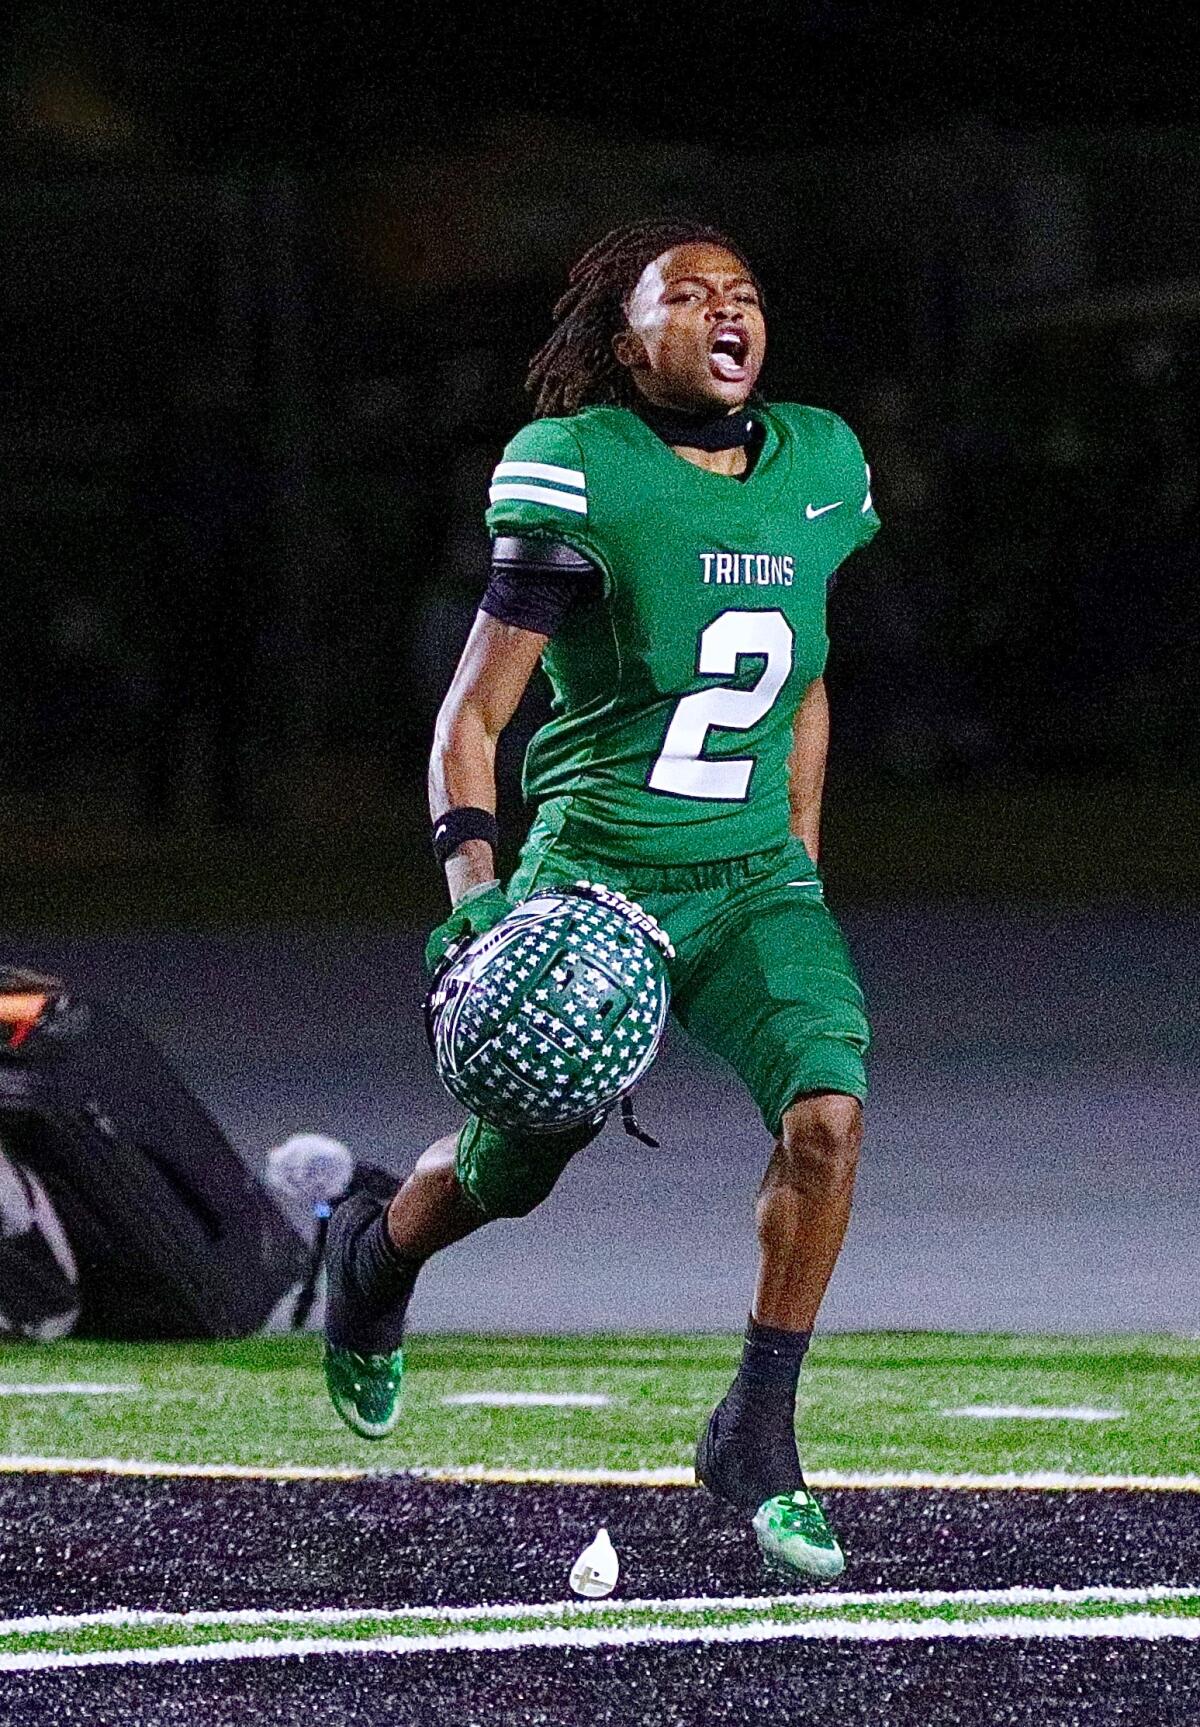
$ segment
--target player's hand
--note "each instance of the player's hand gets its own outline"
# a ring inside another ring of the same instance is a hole
[[[425,965],[431,975],[436,971],[450,946],[463,938],[472,939],[492,928],[512,910],[512,903],[497,883],[465,896],[442,923],[430,933],[425,948]]]

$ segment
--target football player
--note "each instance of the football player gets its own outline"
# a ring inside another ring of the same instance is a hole
[[[655,916],[673,941],[672,1009],[691,1036],[727,1059],[743,1079],[774,1142],[755,1205],[759,1264],[738,1374],[700,1435],[696,1474],[710,1491],[750,1514],[763,1551],[810,1576],[837,1576],[844,1556],[803,1476],[793,1425],[798,1375],[847,1224],[861,1138],[868,1030],[860,987],[818,874],[819,822],[828,733],[826,591],[834,570],[879,527],[861,447],[837,414],[759,395],[767,332],[761,287],[741,248],[701,223],[645,221],[614,230],[577,261],[529,377],[536,415],[505,448],[490,488],[491,579],[437,722],[429,775],[434,850],[445,870],[453,910],[427,945],[431,966],[456,938],[488,929],[529,892],[586,877],[625,891]],[[548,1136],[496,1129],[476,1118],[426,1151],[387,1208],[361,1195],[338,1208],[330,1231],[326,1373],[336,1407],[356,1432],[379,1437],[396,1423],[406,1302],[425,1259],[495,1217],[524,1215],[539,1203],[595,1128]],[[511,882],[496,879],[495,747],[539,661],[553,685],[553,716],[529,744],[523,783],[538,813]]]

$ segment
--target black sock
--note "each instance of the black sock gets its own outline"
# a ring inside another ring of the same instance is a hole
[[[735,1384],[742,1383],[751,1397],[761,1396],[769,1400],[786,1399],[793,1410],[799,1373],[811,1340],[811,1333],[784,1330],[760,1324],[751,1317],[746,1325],[742,1359]]]
[[[349,1349],[364,1355],[391,1353],[402,1344],[406,1312],[423,1261],[404,1257],[393,1245],[387,1227],[387,1207],[365,1193],[345,1199],[335,1215],[340,1236],[341,1288],[330,1288],[324,1334],[332,1347]]]
[[[719,1407],[716,1419],[716,1462],[721,1494],[735,1503],[754,1509],[767,1498],[805,1486],[795,1438],[795,1399],[799,1372],[812,1335],[806,1332],[792,1332],[762,1325],[751,1318],[746,1327],[742,1359],[736,1378]]]

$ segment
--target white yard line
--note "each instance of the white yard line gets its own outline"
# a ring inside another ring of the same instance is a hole
[[[1090,1422],[1125,1419],[1125,1411],[1078,1406],[1057,1407],[1043,1406],[998,1406],[981,1405],[948,1408],[941,1411],[942,1416],[986,1420],[1043,1421],[1067,1421]]]
[[[996,1619],[988,1621],[838,1621],[827,1618],[787,1623],[755,1621],[727,1626],[541,1627],[527,1630],[408,1636],[400,1634],[362,1640],[292,1638],[77,1653],[32,1652],[0,1655],[0,1671],[31,1671],[80,1667],[203,1663],[217,1661],[278,1659],[289,1656],[359,1656],[377,1654],[480,1652],[508,1653],[528,1648],[580,1649],[663,1644],[712,1644],[793,1640],[890,1642],[956,1639],[1119,1639],[1145,1641],[1200,1639],[1200,1618],[1172,1618],[1156,1615],[1129,1615],[1089,1619]]]
[[[608,1406],[612,1400],[608,1395],[565,1392],[561,1393],[512,1391],[472,1391],[445,1397],[440,1401],[447,1406],[477,1406],[502,1408],[515,1407],[599,1408]]]
[[[143,1391],[143,1385],[136,1383],[55,1382],[0,1382],[0,1397],[56,1396],[60,1395],[79,1396],[135,1395]]]
[[[355,1466],[290,1465],[245,1465],[225,1463],[184,1463],[142,1459],[78,1458],[13,1454],[0,1456],[0,1473],[103,1474],[138,1477],[237,1479],[290,1481],[310,1480],[353,1481],[370,1478],[411,1478],[452,1483],[579,1485],[627,1487],[694,1487],[692,1466],[633,1469],[501,1469],[472,1464],[441,1467],[417,1466],[373,1469]],[[918,1471],[871,1472],[815,1469],[806,1473],[810,1486],[820,1489],[888,1489],[921,1488],[960,1491],[1018,1490],[1057,1491],[1127,1490],[1200,1493],[1200,1475],[1074,1474],[1058,1470],[989,1474]]]
[[[1138,1605],[1200,1598],[1200,1582],[1196,1585],[1096,1586],[1073,1588],[1022,1586],[987,1590],[892,1590],[861,1592],[827,1590],[764,1596],[607,1599],[593,1602],[564,1601],[446,1606],[408,1604],[395,1608],[233,1608],[176,1612],[117,1608],[77,1614],[34,1615],[0,1621],[0,1637],[64,1634],[95,1628],[183,1628],[206,1626],[261,1626],[271,1624],[338,1624],[375,1621],[384,1622],[438,1618],[448,1622],[558,1617],[586,1617],[640,1613],[763,1612],[784,1608],[837,1611],[849,1608],[913,1605],[919,1607],[1034,1606],[1071,1607],[1091,1604]]]

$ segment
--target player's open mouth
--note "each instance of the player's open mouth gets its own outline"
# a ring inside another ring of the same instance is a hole
[[[709,355],[709,368],[713,375],[722,381],[739,382],[744,380],[750,351],[750,341],[745,331],[734,325],[724,325],[717,329],[710,344]]]

